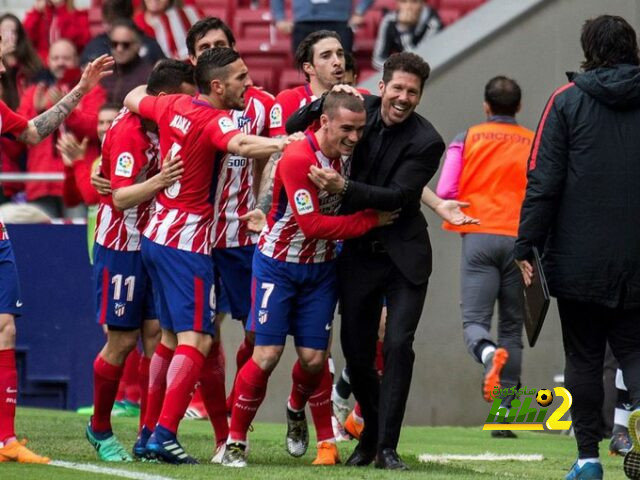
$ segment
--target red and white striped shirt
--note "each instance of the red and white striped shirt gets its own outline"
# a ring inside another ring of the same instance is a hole
[[[257,242],[257,235],[250,232],[245,222],[239,222],[238,217],[255,208],[254,177],[254,159],[227,153],[222,161],[215,199],[214,208],[214,222],[212,228],[212,248],[230,248],[253,245]],[[229,112],[235,124],[243,133],[268,136],[268,114],[275,98],[270,94],[254,87],[250,87],[245,94],[246,104],[244,111],[233,110]]]
[[[189,30],[199,19],[204,18],[203,12],[195,6],[187,5],[181,8],[177,7],[172,7],[168,9],[163,13],[151,16],[145,19],[145,12],[140,12],[134,16],[134,21],[143,32],[150,37],[155,38],[158,43],[167,57],[185,61],[188,57],[188,50],[186,44],[186,38]]]
[[[220,167],[220,158],[225,154],[228,143],[234,136],[241,133],[227,112],[215,109],[205,100],[199,97],[194,98],[187,95],[166,95],[157,97],[147,96],[140,104],[140,115],[154,121],[158,126],[162,159],[169,152],[181,156],[184,167],[184,173],[180,180],[157,194],[155,211],[144,233],[147,238],[162,245],[196,253],[209,254],[211,243],[211,228],[213,220],[213,203]]]
[[[12,111],[4,102],[0,100],[0,134],[11,134],[17,137],[28,127],[28,120]],[[9,239],[4,223],[0,217],[0,241]]]
[[[102,152],[101,175],[111,181],[112,190],[143,182],[159,172],[159,148],[157,135],[144,129],[141,117],[123,108],[105,135]],[[95,242],[105,247],[120,251],[140,251],[141,235],[149,220],[153,209],[153,199],[126,210],[119,210],[114,207],[111,195],[100,195],[95,234]]]
[[[303,264],[325,262],[335,258],[337,240],[352,238],[362,235],[377,225],[378,217],[374,210],[365,210],[351,215],[337,216],[341,201],[341,194],[329,194],[325,191],[320,192],[308,177],[311,164],[321,168],[332,168],[344,175],[344,168],[340,158],[331,159],[325,156],[320,149],[314,134],[307,133],[306,139],[292,144],[286,149],[276,168],[272,209],[267,216],[267,225],[260,235],[258,246],[259,251],[268,257],[287,262]]]
[[[269,116],[269,127],[271,136],[275,136],[286,135],[285,125],[288,118],[300,108],[317,99],[311,90],[311,86],[307,83],[304,85],[290,89],[284,90],[277,95]]]

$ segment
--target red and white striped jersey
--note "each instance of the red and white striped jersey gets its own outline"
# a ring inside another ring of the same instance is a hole
[[[140,104],[140,113],[142,117],[152,120],[158,125],[162,159],[170,152],[174,155],[180,154],[184,167],[184,172],[180,180],[157,194],[155,211],[144,233],[147,238],[159,244],[196,253],[209,254],[211,243],[211,228],[213,220],[213,202],[220,170],[220,160],[226,152],[228,141],[241,132],[226,111],[214,109],[208,102],[198,96],[194,98],[187,95],[167,95],[157,97],[147,96]]]
[[[105,135],[102,152],[101,175],[105,178],[110,179],[112,191],[145,181],[159,172],[159,148],[157,135],[148,131],[143,127],[141,117],[123,108]],[[140,251],[141,235],[149,220],[153,209],[153,199],[126,210],[119,210],[114,207],[111,195],[100,195],[95,232],[95,241],[104,247],[120,251]]]
[[[343,174],[344,167],[341,158],[330,159],[323,154],[313,133],[307,133],[306,139],[292,144],[286,148],[276,168],[272,209],[267,216],[267,225],[260,235],[258,248],[264,255],[279,260],[294,263],[318,263],[335,259],[337,241],[362,235],[377,225],[377,213],[373,210],[365,210],[351,215],[337,216],[341,201],[341,194],[329,194],[325,191],[319,191],[307,175],[312,164],[320,168],[331,168]]]
[[[311,90],[310,84],[306,84],[295,88],[283,90],[276,96],[274,105],[271,109],[269,117],[269,126],[270,134],[273,138],[275,136],[286,135],[285,125],[288,118],[300,108],[317,99]]]
[[[229,248],[253,245],[257,242],[257,235],[249,231],[245,222],[239,222],[238,217],[255,208],[254,175],[255,161],[253,159],[227,153],[222,160],[215,198],[214,207],[214,222],[212,228],[212,248]],[[228,112],[235,124],[243,133],[268,136],[268,114],[275,99],[271,94],[251,86],[245,94],[246,104],[244,111],[234,110]]]
[[[134,21],[143,32],[156,40],[167,57],[182,60],[188,59],[188,50],[186,44],[186,37],[191,26],[204,16],[203,12],[197,7],[190,5],[186,5],[182,7],[175,6],[168,9],[164,12],[150,17],[145,17],[145,12],[140,12],[134,16]]]
[[[28,120],[12,111],[4,102],[0,100],[0,134],[11,134],[16,137],[20,135],[28,126]],[[6,240],[9,238],[4,224],[0,217],[0,240]]]

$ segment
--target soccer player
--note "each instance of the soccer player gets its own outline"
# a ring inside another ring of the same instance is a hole
[[[159,126],[160,149],[162,154],[182,155],[185,170],[181,179],[157,195],[155,212],[143,235],[142,253],[159,296],[162,344],[175,351],[170,362],[165,362],[157,373],[160,377],[167,375],[166,393],[158,422],[146,446],[147,450],[158,459],[171,463],[198,463],[187,455],[177,439],[177,430],[212,344],[216,299],[210,251],[211,228],[214,214],[211,196],[220,172],[219,158],[227,152],[245,157],[264,158],[283,149],[291,138],[271,139],[245,134],[238,130],[226,110],[245,108],[245,91],[250,83],[247,69],[237,52],[228,48],[212,48],[203,53],[198,60],[195,71],[196,82],[200,94],[193,98],[186,95],[150,96],[145,94],[143,86],[135,88],[125,99],[125,106],[145,118],[155,121]]]
[[[15,461],[22,463],[49,463],[49,458],[37,455],[27,448],[23,442],[17,440],[14,425],[18,386],[15,358],[15,336],[16,332],[15,317],[21,315],[22,302],[20,298],[19,284],[13,251],[4,225],[0,220],[0,462]],[[0,101],[0,133],[14,135],[19,141],[32,145],[37,144],[59,127],[72,110],[76,107],[85,94],[94,88],[102,78],[110,74],[113,61],[111,57],[103,55],[87,65],[77,85],[52,107],[30,121],[10,110],[4,102]],[[2,50],[0,45],[0,75],[6,70],[2,61]]]
[[[327,352],[333,316],[337,300],[335,262],[336,240],[360,236],[374,227],[390,223],[394,217],[392,213],[369,210],[346,216],[336,216],[341,200],[341,194],[329,195],[318,190],[306,175],[311,165],[345,171],[343,158],[350,156],[355,145],[362,135],[366,116],[362,100],[344,93],[330,93],[326,99],[319,129],[315,133],[308,132],[305,139],[290,146],[284,153],[276,169],[273,206],[267,217],[267,225],[261,234],[253,264],[252,293],[252,309],[247,328],[255,332],[255,346],[252,359],[245,364],[238,374],[228,442],[222,464],[234,467],[246,467],[246,437],[248,428],[265,396],[268,378],[279,361],[288,334],[293,334],[299,359],[293,370],[293,385],[287,408],[289,412],[288,450],[297,456],[302,455],[308,443],[308,434],[303,414],[307,401],[318,401],[318,410],[324,419],[318,432],[318,455],[313,464],[320,465],[336,464],[339,460],[331,425],[331,378],[328,374]],[[322,381],[329,381],[322,389],[327,392],[326,402],[312,397]]]
[[[310,34],[301,42],[296,51],[295,62],[298,69],[303,72],[307,83],[301,86],[284,90],[277,95],[275,102],[270,112],[270,132],[272,136],[286,135],[285,124],[290,115],[301,107],[315,100],[334,86],[343,82],[345,71],[345,53],[340,41],[339,35],[335,31],[320,30]]]
[[[124,108],[115,120],[105,136],[101,166],[101,176],[111,181],[112,195],[100,195],[95,235],[94,256],[98,323],[107,326],[107,342],[94,360],[94,413],[86,429],[86,436],[102,461],[132,461],[131,457],[113,434],[110,419],[119,384],[123,373],[125,360],[142,335],[143,353],[138,367],[141,389],[141,429],[147,406],[147,393],[150,361],[159,340],[160,328],[153,301],[152,287],[140,253],[141,236],[153,209],[153,198],[160,191],[174,184],[183,172],[179,157],[165,159],[160,169],[158,154],[157,126]],[[195,94],[192,66],[174,60],[162,60],[150,74],[147,92],[151,95],[182,93]],[[142,453],[134,447],[134,454],[138,456]],[[139,433],[143,438],[146,430]]]
[[[212,462],[220,463],[228,434],[227,411],[231,410],[233,394],[233,389],[227,402],[225,395],[224,355],[221,347],[220,326],[226,312],[230,312],[233,318],[245,324],[250,308],[251,265],[258,235],[249,231],[245,222],[240,222],[239,217],[255,208],[254,181],[258,179],[265,162],[228,153],[220,163],[220,173],[214,198],[214,221],[211,231],[212,254],[216,291],[229,302],[225,307],[219,300],[216,322],[216,334],[212,348],[205,362],[201,382],[202,399],[215,432],[216,446]],[[228,112],[237,128],[245,133],[268,136],[268,115],[275,99],[270,93],[250,85],[245,92],[245,106],[243,110],[236,109]],[[187,37],[187,45],[191,64],[196,65],[199,57],[210,48],[219,47],[235,48],[235,39],[229,27],[218,18],[210,17],[199,21],[192,26]],[[245,331],[245,338],[238,349],[236,357],[237,371],[250,358],[253,350],[253,333]]]

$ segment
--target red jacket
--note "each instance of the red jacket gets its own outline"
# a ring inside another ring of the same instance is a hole
[[[79,204],[94,205],[99,202],[99,194],[91,184],[91,171],[94,164],[98,158],[99,151],[96,149],[97,145],[92,142],[89,145],[85,157],[79,160],[75,161],[72,167],[64,167],[65,178],[63,185],[63,201],[66,206],[72,207]]]
[[[102,87],[98,86],[83,97],[79,104],[71,113],[61,127],[74,134],[79,141],[88,136],[95,152],[98,148],[97,127],[97,117],[99,109],[104,103],[106,99],[106,92]],[[59,134],[59,128],[38,144],[28,148],[27,161],[27,172],[33,173],[37,172],[58,173],[64,172],[64,165],[55,147]],[[63,196],[63,186],[61,182],[40,182],[27,182],[26,195],[29,201],[48,195]],[[34,93],[36,86],[34,85],[27,89],[17,112],[30,119],[38,115],[34,107]]]
[[[23,24],[28,36],[44,63],[48,62],[48,53],[51,42],[64,38],[71,40],[76,47],[79,55],[91,38],[87,10],[68,10],[65,4],[58,7],[49,4],[43,12],[33,9],[27,12]]]

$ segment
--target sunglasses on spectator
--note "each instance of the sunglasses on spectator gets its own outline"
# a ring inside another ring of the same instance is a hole
[[[110,42],[111,48],[115,50],[116,48],[117,50],[118,46],[122,46],[123,49],[128,49],[136,42],[130,41],[117,41],[111,40]]]

